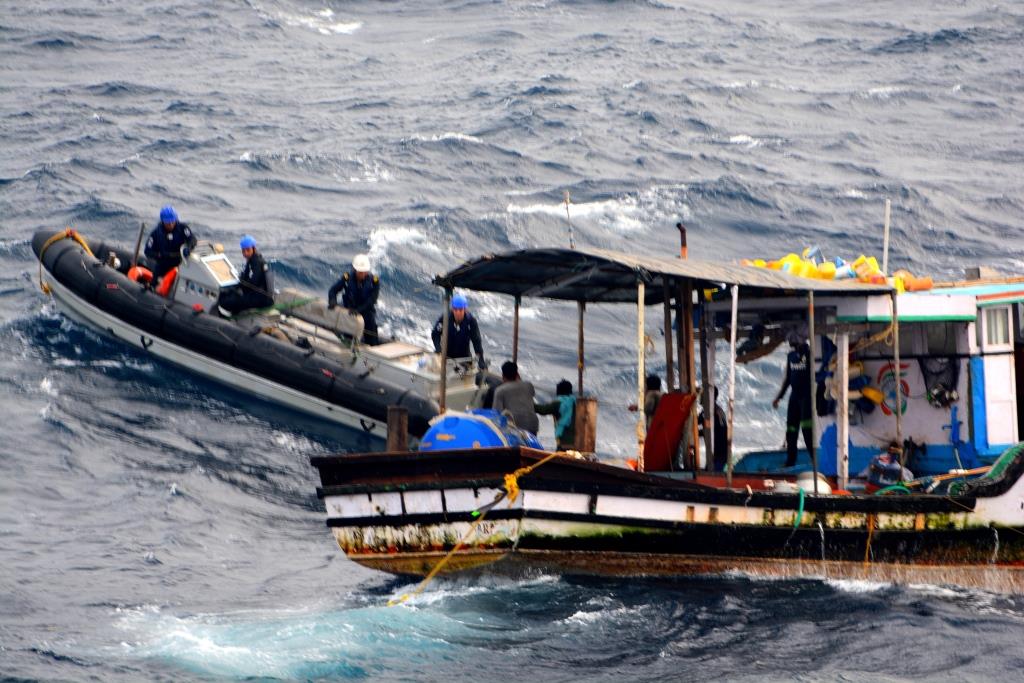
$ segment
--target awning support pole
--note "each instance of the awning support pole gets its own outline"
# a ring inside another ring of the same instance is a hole
[[[452,288],[445,288],[444,307],[442,318],[441,353],[440,378],[439,413],[444,414],[446,410],[447,376],[448,342],[450,308],[451,304],[452,292]]]
[[[727,487],[732,487],[733,459],[732,446],[733,442],[735,392],[736,350],[737,327],[738,321],[738,305],[739,285],[733,284],[731,288],[731,318],[730,341],[729,376],[728,413],[727,441],[726,446],[727,457],[726,480]]]
[[[693,394],[697,389],[693,323],[693,290],[692,283],[688,281],[682,286],[683,310],[680,327],[683,331],[684,336],[680,346],[685,348],[685,367],[683,358],[680,362],[680,373],[686,367],[686,379],[685,384],[681,379],[680,386],[685,387],[687,392]],[[697,471],[700,455],[699,428],[698,420],[694,414],[694,419],[690,421],[692,425],[691,441],[694,451],[692,466]]]
[[[902,427],[902,410],[903,406],[901,362],[900,357],[900,343],[898,311],[898,294],[894,289],[890,294],[892,308],[894,366],[893,370],[895,383],[895,404],[894,409],[896,421],[896,442],[899,449],[899,460],[901,468],[905,465],[903,448]]]
[[[838,382],[837,411],[838,422],[837,433],[837,470],[839,477],[839,488],[846,491],[848,483],[849,449],[849,332],[843,331],[838,333],[837,346],[837,371],[834,381]]]
[[[584,338],[584,315],[586,308],[586,303],[583,301],[578,301],[578,343],[577,356],[578,374],[577,391],[578,395],[583,395],[583,385],[585,361]]]
[[[646,431],[644,407],[645,381],[645,360],[644,356],[645,336],[644,332],[645,328],[645,284],[641,280],[637,285],[637,337],[638,397],[637,424],[636,428],[638,452],[637,460],[639,472],[645,471],[643,454]]]
[[[678,384],[681,391],[685,391],[689,383],[689,377],[687,373],[687,353],[685,344],[686,336],[685,328],[684,285],[680,282],[676,289],[675,308],[675,312],[677,324],[676,331],[676,345],[678,380]],[[692,347],[688,353],[692,355]]]
[[[517,364],[518,360],[519,330],[521,297],[522,296],[516,295],[514,299],[513,341],[512,354],[512,361]]]
[[[705,302],[702,302],[699,335],[699,339],[701,362],[701,370],[703,418],[705,457],[705,469],[713,469],[713,402],[711,382],[710,354],[708,347],[709,342],[710,314]]]
[[[808,323],[809,337],[808,341],[809,349],[808,365],[809,383],[809,404],[810,422],[809,431],[811,439],[808,445],[814,478],[813,483],[813,491],[816,496],[818,492],[818,472],[819,471],[816,447],[817,443],[815,417],[816,410],[815,391],[816,387],[815,376],[816,337],[815,330],[815,315],[814,292],[808,291]],[[795,386],[792,390],[796,390]]]
[[[675,383],[675,374],[673,352],[671,297],[670,281],[666,277],[663,281],[663,294],[665,351],[666,367],[666,391],[670,392],[674,391]]]
[[[887,198],[885,201],[883,234],[883,256],[882,271],[883,275],[888,275],[888,262],[890,234],[891,200]]]

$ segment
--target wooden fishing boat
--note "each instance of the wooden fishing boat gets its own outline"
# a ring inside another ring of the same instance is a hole
[[[949,583],[1024,593],[1024,448],[1017,444],[1013,333],[1020,325],[1011,283],[1002,283],[1004,313],[992,314],[966,286],[913,297],[881,284],[817,280],[738,265],[632,255],[602,250],[534,249],[482,257],[434,279],[450,297],[455,288],[502,293],[514,301],[512,357],[518,352],[518,315],[521,298],[533,296],[579,302],[579,388],[583,389],[583,322],[588,304],[632,305],[637,313],[637,403],[643,405],[645,308],[662,305],[668,386],[647,433],[643,416],[637,424],[637,455],[633,469],[601,462],[595,402],[582,391],[576,400],[576,451],[549,454],[508,437],[509,427],[498,414],[446,412],[434,420],[419,451],[315,457],[328,524],[341,548],[355,562],[388,572],[423,576],[456,571],[548,571],[608,575],[689,575],[737,571],[776,576],[821,576],[907,582]],[[813,360],[839,408],[815,416],[808,474],[790,471],[736,470],[742,454],[731,452],[734,423],[735,369],[738,335],[796,325],[807,325]],[[963,333],[941,347],[943,357],[959,354],[970,368],[939,398],[908,407],[915,398],[913,381],[891,381],[885,397],[895,407],[856,435],[850,386],[852,364],[870,359],[903,371],[908,357],[921,356],[918,339],[938,339],[950,326]],[[913,441],[925,444],[948,421],[956,427],[959,411],[983,464],[969,474],[958,460],[967,438],[945,434],[950,450],[919,461],[930,478],[907,481],[869,495],[850,475],[850,465],[870,464],[865,453],[893,449],[904,467]],[[695,403],[712,415],[713,349],[725,343],[729,354],[727,460],[724,471],[715,471],[713,431],[708,423],[698,439]],[[977,448],[979,426],[990,428],[985,448]],[[480,438],[482,421],[494,438]],[[826,341],[838,350],[826,359]],[[990,357],[1001,363],[988,373]]]

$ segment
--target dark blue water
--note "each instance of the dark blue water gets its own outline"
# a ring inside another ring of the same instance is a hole
[[[171,202],[200,235],[233,246],[245,231],[256,235],[283,284],[324,291],[355,252],[368,251],[384,284],[379,318],[390,332],[425,343],[439,308],[430,277],[482,252],[569,242],[562,193],[571,193],[574,237],[580,245],[675,254],[677,219],[690,225],[690,253],[702,257],[777,257],[812,243],[843,257],[880,253],[884,198],[893,200],[893,268],[955,278],[965,265],[985,264],[1019,273],[1024,252],[1024,6],[977,2],[897,3],[596,2],[303,2],[296,0],[0,3],[0,624],[0,676],[33,680],[371,679],[376,680],[1016,680],[1021,676],[1024,602],[1017,598],[939,587],[733,578],[689,581],[580,581],[546,575],[527,581],[439,580],[406,607],[384,607],[410,585],[357,567],[341,555],[324,526],[308,456],[369,446],[352,432],[329,430],[126,349],[64,319],[38,290],[31,232],[71,225],[90,237],[133,244],[140,222],[154,223],[160,205]],[[633,312],[626,307],[588,312],[588,387],[601,395],[601,435],[613,455],[629,455],[633,374]],[[574,307],[527,302],[521,355],[524,374],[544,387],[575,372]],[[778,367],[742,368],[740,443],[782,431],[780,417],[765,406],[779,378]],[[471,296],[492,360],[508,357],[512,306],[500,297]]]

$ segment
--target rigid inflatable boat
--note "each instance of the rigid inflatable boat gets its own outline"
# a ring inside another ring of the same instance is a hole
[[[252,395],[384,438],[389,406],[398,406],[408,411],[408,433],[417,438],[425,432],[431,418],[437,414],[441,387],[440,354],[397,340],[371,346],[358,343],[363,325],[361,316],[341,307],[328,310],[324,301],[295,290],[278,292],[274,306],[225,318],[215,314],[220,291],[240,286],[236,268],[219,248],[201,241],[179,268],[171,284],[165,276],[157,290],[127,277],[134,260],[132,254],[119,246],[85,239],[71,230],[38,232],[31,243],[40,264],[39,281],[44,291],[53,296],[60,310],[72,319],[162,359]],[[478,370],[473,359],[448,359],[444,387],[448,406],[469,406],[480,392],[476,381]],[[145,258],[139,258],[137,266],[149,267]]]

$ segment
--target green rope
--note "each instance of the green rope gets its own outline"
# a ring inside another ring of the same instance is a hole
[[[995,462],[987,473],[983,475],[983,478],[990,479],[998,478],[1017,457],[1024,448],[1024,443],[1020,443],[1006,449]]]
[[[276,310],[283,312],[317,301],[317,297],[309,297],[307,298],[302,298],[287,302],[273,305],[264,308],[246,309],[232,316],[232,319],[242,319],[259,315],[264,315]]]
[[[794,524],[794,531],[798,528],[801,523],[804,512],[805,494],[803,488],[798,488],[799,494],[799,500],[798,513],[795,519]]]
[[[885,495],[889,493],[895,493],[908,494],[911,492],[907,487],[900,484],[896,484],[889,486],[885,487],[876,491],[874,495]]]
[[[284,311],[306,305],[310,303],[318,301],[317,297],[308,297],[304,298],[298,298],[289,302],[274,305],[269,309],[275,309],[280,311]]]

